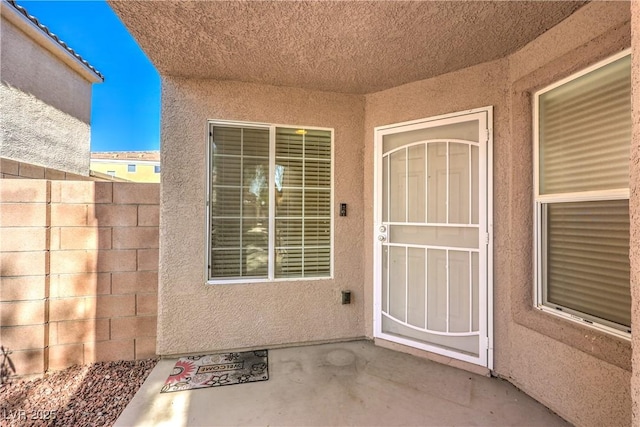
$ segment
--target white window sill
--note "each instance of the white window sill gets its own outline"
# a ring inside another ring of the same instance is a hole
[[[629,341],[631,340],[631,333],[630,333],[585,319],[573,314],[561,311],[551,307],[543,306],[535,306],[534,308],[557,317],[565,319],[580,324],[589,328],[601,331]]]

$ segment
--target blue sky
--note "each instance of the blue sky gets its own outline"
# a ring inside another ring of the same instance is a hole
[[[33,15],[105,76],[105,82],[93,85],[91,129],[91,151],[138,151],[159,150],[160,87],[159,75],[150,61],[106,2],[97,0],[91,1],[33,1],[17,0],[18,4],[26,8],[29,14]]]

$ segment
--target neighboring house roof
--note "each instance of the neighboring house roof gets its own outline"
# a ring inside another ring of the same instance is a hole
[[[91,152],[91,160],[118,160],[123,161],[127,160],[134,161],[160,161],[160,155],[159,151],[115,151],[111,152]]]
[[[24,7],[19,5],[13,0],[2,0],[2,5],[9,5],[16,11],[30,22],[50,39],[62,48],[69,54],[83,65],[87,69],[91,71],[100,81],[104,81],[104,76],[86,60],[83,58],[56,35],[50,31],[48,27],[40,23],[38,19],[32,15],[30,15]]]

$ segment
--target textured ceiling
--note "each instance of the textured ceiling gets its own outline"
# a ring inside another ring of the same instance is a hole
[[[585,2],[569,1],[464,1],[444,2],[422,1],[357,1],[251,2],[229,1],[198,2],[184,1],[108,1],[162,75],[252,82],[351,93],[369,93],[430,77],[502,57],[514,51],[566,18]]]

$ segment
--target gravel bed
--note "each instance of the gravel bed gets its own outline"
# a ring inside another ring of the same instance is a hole
[[[12,382],[0,385],[0,426],[112,426],[116,420],[133,397],[156,364],[158,359],[146,359],[135,361],[102,362],[81,366],[74,366],[64,370],[46,374],[41,378],[30,381],[13,380]]]

